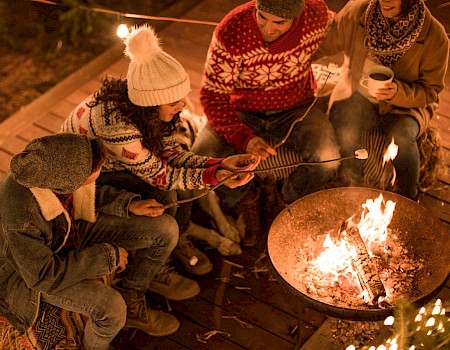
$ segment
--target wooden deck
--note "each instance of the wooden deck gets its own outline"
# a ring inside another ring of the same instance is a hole
[[[331,329],[332,319],[308,307],[289,294],[267,273],[253,273],[254,266],[267,262],[264,257],[265,248],[263,244],[257,248],[245,249],[243,254],[225,259],[212,249],[206,250],[214,265],[213,271],[205,277],[196,278],[202,290],[199,296],[187,301],[166,303],[156,296],[152,300],[162,302],[163,307],[172,311],[181,321],[181,329],[172,336],[160,338],[150,337],[141,332],[122,331],[114,344],[121,349],[256,349],[296,349],[311,350],[320,348],[327,349],[344,349],[344,345],[333,341]],[[62,123],[76,105],[100,86],[101,77],[105,74],[124,77],[129,63],[122,55],[123,45],[119,43],[114,47],[5,121],[0,126],[0,178],[8,171],[11,157],[22,150],[33,138],[58,132]],[[157,27],[165,49],[182,63],[191,77],[192,87],[191,99],[196,109],[200,111],[198,95],[203,64],[213,28],[207,25],[172,23],[166,26],[161,22],[153,22]],[[434,188],[421,196],[420,203],[441,220],[446,227],[450,227],[450,73],[446,78],[447,86],[442,94],[438,117],[432,122],[440,131],[444,162],[439,175],[439,181]],[[240,0],[199,0],[197,5],[178,17],[218,22],[228,10],[246,1]],[[436,8],[444,0],[430,0],[426,3],[450,33],[450,7]],[[450,282],[439,295],[448,306],[450,305]],[[328,4],[332,10],[339,10],[345,0],[329,0]],[[201,337],[210,334],[210,338],[202,341]],[[176,3],[186,3],[190,0],[181,0]],[[176,5],[180,11],[182,5]]]

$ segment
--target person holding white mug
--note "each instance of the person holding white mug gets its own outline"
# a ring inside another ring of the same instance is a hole
[[[328,33],[315,55],[315,59],[344,52],[344,59],[342,79],[335,87],[330,97],[329,117],[335,129],[341,151],[343,157],[352,155],[361,145],[363,134],[374,129],[381,130],[386,146],[393,138],[398,147],[398,156],[393,160],[401,195],[416,200],[419,195],[418,184],[419,180],[420,162],[417,139],[427,128],[439,102],[438,95],[443,89],[449,56],[449,43],[444,27],[434,18],[422,0],[350,0],[335,17]],[[352,161],[341,162],[340,173],[341,178],[348,185],[364,185],[362,162]]]
[[[384,98],[384,94],[388,94],[392,89],[391,84],[393,80],[394,76],[394,72],[388,67],[381,65],[373,65],[367,69],[367,76],[361,78],[360,83],[363,88],[367,89],[368,99],[373,98],[373,97],[377,98],[377,93],[380,100]],[[376,100],[373,102],[376,103]]]

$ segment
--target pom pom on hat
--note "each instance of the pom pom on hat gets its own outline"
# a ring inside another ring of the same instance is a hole
[[[149,26],[145,25],[140,27],[134,27],[125,40],[126,47],[125,53],[131,60],[128,71],[127,76],[128,95],[132,103],[139,106],[158,106],[171,103],[178,101],[187,96],[190,91],[190,82],[188,74],[177,60],[162,50],[159,40],[155,33],[154,29]]]
[[[142,64],[150,63],[162,50],[160,46],[159,39],[156,35],[154,29],[148,26],[144,26],[140,28],[134,28],[125,40],[126,44],[125,53],[131,60],[137,63]]]

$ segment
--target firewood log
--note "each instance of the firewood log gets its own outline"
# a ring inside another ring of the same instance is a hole
[[[377,304],[379,297],[386,296],[386,291],[382,282],[379,276],[378,269],[374,260],[370,257],[366,247],[358,229],[351,221],[347,221],[342,224],[339,234],[343,236],[356,251],[356,257],[353,261],[353,264],[357,273],[362,288],[368,293],[368,297],[372,303]]]

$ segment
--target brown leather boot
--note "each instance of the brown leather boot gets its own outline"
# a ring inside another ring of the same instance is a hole
[[[250,192],[239,202],[238,207],[239,212],[243,213],[243,217],[245,224],[245,235],[241,241],[242,246],[249,247],[255,246],[257,243],[261,228],[260,225],[260,205],[259,203],[260,193],[259,189],[255,189]]]
[[[130,290],[115,286],[113,287],[118,290],[124,299],[127,306],[127,320],[124,329],[131,328],[136,328],[141,330],[151,336],[166,336],[174,333],[178,330],[180,323],[174,316],[166,312],[153,310],[147,308],[146,303],[145,290],[139,291]]]

